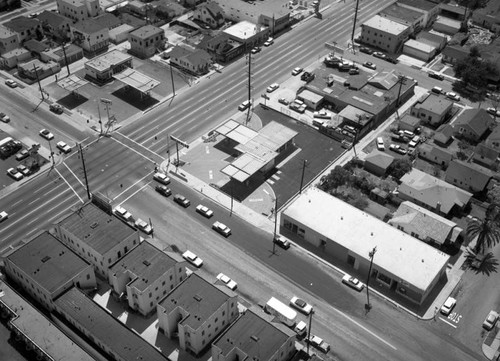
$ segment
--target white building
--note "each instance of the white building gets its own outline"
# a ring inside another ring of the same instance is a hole
[[[57,6],[59,14],[60,14],[75,21],[82,21],[99,15],[102,11],[99,4],[99,0],[57,0]]]
[[[361,25],[362,29],[361,36],[361,42],[380,49],[389,53],[397,53],[403,42],[407,39],[411,32],[411,28],[407,26],[391,20],[378,15],[376,15]]]
[[[384,287],[418,304],[422,304],[441,278],[445,277],[449,256],[389,225],[346,203],[316,188],[310,188],[300,196],[283,211],[280,222],[283,234],[292,238],[302,239],[312,244],[333,257],[342,265],[349,269],[351,273],[367,275],[370,262],[369,253],[376,249],[376,253],[373,259],[373,267],[370,277],[378,287]]]

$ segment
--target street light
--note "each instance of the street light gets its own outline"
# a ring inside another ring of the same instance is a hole
[[[274,214],[274,230],[273,241],[273,245],[272,254],[276,254],[276,248],[275,250],[276,245],[275,240],[277,236],[277,222],[278,204],[278,198],[277,194],[275,199]]]
[[[370,263],[369,268],[366,285],[367,295],[367,302],[365,305],[365,310],[368,311],[372,308],[369,298],[369,286],[371,271],[372,269],[373,259],[376,252],[376,246],[375,246],[372,251],[369,252]]]

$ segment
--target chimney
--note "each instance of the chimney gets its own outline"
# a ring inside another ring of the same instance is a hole
[[[437,202],[436,206],[436,210],[438,213],[441,212],[441,203],[439,202]]]

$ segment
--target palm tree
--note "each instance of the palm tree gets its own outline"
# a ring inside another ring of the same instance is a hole
[[[500,206],[496,204],[491,204],[486,211],[485,217],[482,221],[476,218],[472,219],[467,226],[466,233],[470,240],[477,237],[477,241],[472,253],[476,255],[476,260],[485,254],[486,249],[491,248],[500,243]]]

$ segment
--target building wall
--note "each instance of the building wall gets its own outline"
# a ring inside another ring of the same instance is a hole
[[[82,21],[89,18],[99,15],[102,11],[99,5],[99,0],[86,0],[81,3],[79,1],[67,0],[57,0],[58,11],[62,15],[75,21]]]
[[[413,57],[420,60],[427,61],[431,59],[436,53],[436,49],[434,49],[430,52],[429,52],[419,49],[405,45],[404,45],[403,49],[403,53],[406,55]]]
[[[207,10],[205,6],[199,6],[194,10],[193,15],[193,19],[196,19],[208,25],[212,28],[214,29],[219,27],[223,25],[225,21],[224,16],[221,16],[218,20],[213,17],[211,13]]]
[[[474,142],[478,142],[480,138],[480,135],[479,135],[474,131],[472,129],[468,124],[461,124],[463,125],[458,125],[455,129],[455,135],[459,136]]]
[[[223,304],[209,317],[205,320],[199,328],[195,330],[186,325],[180,323],[183,319],[185,315],[185,311],[183,310],[181,305],[169,314],[167,314],[165,309],[159,304],[157,307],[158,323],[160,329],[164,332],[167,337],[172,338],[175,332],[178,332],[179,344],[182,349],[191,351],[195,354],[197,354],[210,344],[214,339],[238,317],[239,313],[237,305],[237,295],[231,297]]]
[[[109,43],[109,29],[105,28],[90,34],[85,33],[71,26],[71,33],[72,39],[75,44],[80,47],[87,53],[94,54],[105,51],[108,47]]]
[[[130,49],[131,53],[143,58],[148,58],[152,56],[156,53],[157,49],[163,49],[165,42],[165,35],[163,30],[159,29],[158,33],[153,34],[146,38],[142,38],[138,37],[132,33],[129,34]]]
[[[6,53],[19,47],[19,42],[18,35],[13,32],[7,31],[5,32],[9,34],[5,34],[3,38],[0,39],[0,55],[2,55]]]
[[[419,105],[411,107],[411,115],[416,117],[420,119],[424,122],[432,125],[437,126],[443,123],[445,117],[448,113],[451,108],[451,104],[447,111],[441,114],[436,113],[428,109],[422,107],[420,103]]]
[[[448,167],[449,163],[450,162],[452,157],[451,154],[442,153],[442,152],[437,153],[430,151],[428,151],[420,147],[418,151],[418,156],[429,161],[445,167]]]
[[[377,29],[368,26],[362,23],[361,41],[367,44],[378,48],[384,51],[389,53],[393,53],[397,52],[403,41],[405,41],[408,37],[411,29],[409,28],[405,31],[397,35]]]

